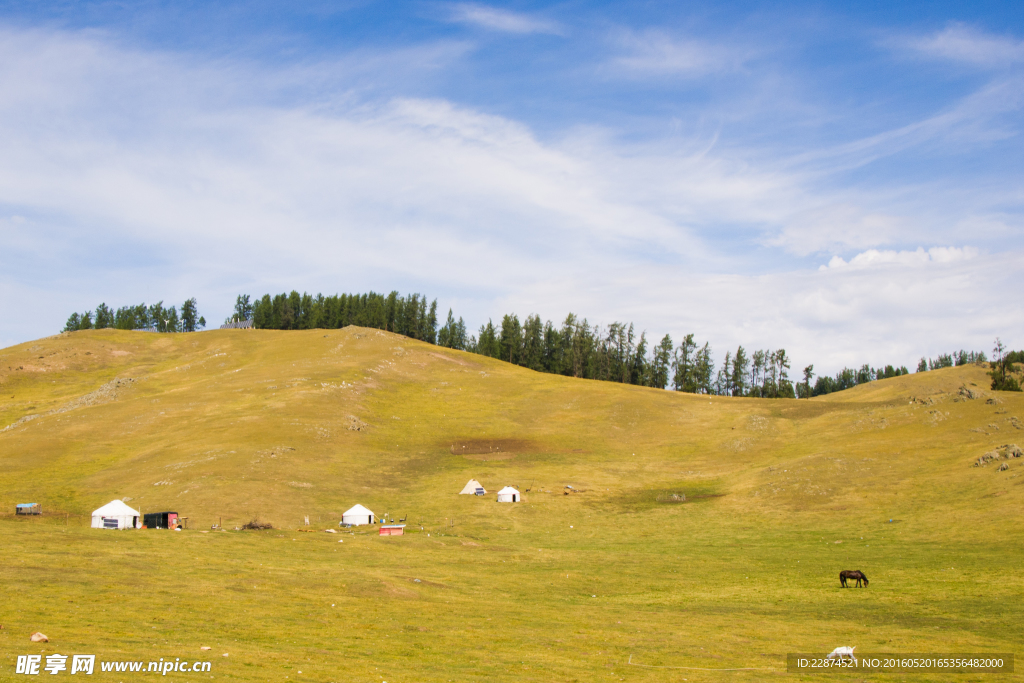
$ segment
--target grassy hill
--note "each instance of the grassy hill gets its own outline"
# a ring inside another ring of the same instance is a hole
[[[0,680],[12,671],[16,654],[93,652],[101,659],[211,658],[216,679],[348,681],[577,680],[759,680],[785,668],[785,653],[826,651],[855,644],[860,652],[1012,652],[1020,646],[1023,459],[1010,457],[972,468],[978,457],[1006,444],[1024,443],[1024,396],[990,392],[984,367],[964,366],[886,380],[828,396],[798,401],[699,396],[540,374],[487,358],[430,346],[375,329],[300,332],[226,330],[168,336],[107,330],[72,333],[0,350],[0,541],[11,560],[0,569],[6,599],[0,609]],[[187,532],[106,532],[87,529],[89,512],[115,497],[145,511],[175,510],[190,520]],[[409,536],[380,539],[369,530],[325,535],[354,503],[409,520]],[[841,590],[837,576],[840,569],[862,569],[872,580],[867,590]],[[262,532],[208,532],[213,523],[231,529],[257,517],[278,528]],[[523,504],[499,505],[491,494],[508,483],[525,492]],[[489,488],[485,498],[456,495],[471,476]],[[18,502],[41,502],[42,518],[14,518]],[[51,644],[28,644],[34,629],[51,636]],[[756,668],[723,672],[653,667]],[[299,533],[307,514],[318,533]]]

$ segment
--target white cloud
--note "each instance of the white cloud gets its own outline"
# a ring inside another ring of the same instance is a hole
[[[738,69],[752,56],[752,51],[702,40],[672,37],[661,31],[652,30],[640,33],[629,32],[619,35],[618,42],[624,52],[611,62],[616,69],[630,73],[644,75],[700,76]]]
[[[827,251],[833,251],[887,244],[894,240],[905,239],[913,232],[914,226],[905,219],[895,216],[869,211],[859,204],[846,201],[817,206],[813,206],[794,212],[785,218],[782,227],[766,240],[767,244],[783,247],[794,253],[806,255]]]
[[[560,35],[563,31],[558,23],[545,19],[525,14],[474,3],[459,3],[451,6],[450,21],[468,24],[495,31],[519,34],[527,34],[538,33]]]
[[[570,309],[597,322],[632,320],[652,333],[693,331],[722,349],[739,344],[785,347],[803,360],[823,364],[864,362],[864,349],[877,349],[883,363],[926,352],[928,343],[963,345],[994,331],[1019,348],[1024,317],[1009,296],[1022,265],[1018,251],[997,256],[928,250],[928,268],[867,267],[875,257],[851,257],[847,266],[818,271],[789,263],[788,254],[877,252],[883,260],[906,244],[964,244],[955,233],[966,225],[984,225],[988,232],[1019,234],[1019,219],[989,209],[973,220],[958,198],[936,204],[926,222],[919,209],[936,195],[893,211],[891,196],[816,186],[815,159],[780,167],[742,149],[712,148],[703,141],[673,140],[628,144],[592,127],[545,141],[522,123],[436,98],[370,97],[337,84],[383,81],[402,61],[374,54],[269,74],[247,64],[198,64],[180,56],[127,51],[92,35],[9,31],[0,36],[0,218],[0,288],[15,295],[0,299],[0,339],[25,339],[57,331],[72,310],[163,299],[171,304],[195,295],[209,321],[227,314],[236,294],[284,291],[425,291],[473,324],[508,311],[560,319]],[[284,97],[282,92],[316,92],[316,97]],[[318,89],[329,78],[337,78],[324,96]],[[751,256],[766,241],[769,255]]]
[[[918,358],[961,349],[988,350],[997,335],[1013,348],[1024,348],[1024,303],[1015,294],[1024,264],[1024,252],[973,255],[970,249],[939,249],[924,252],[928,262],[889,268],[851,267],[755,275],[735,274],[695,274],[664,266],[635,267],[573,281],[553,277],[537,281],[508,299],[500,310],[537,311],[558,321],[565,311],[605,311],[603,319],[592,322],[633,321],[654,340],[669,331],[677,344],[684,333],[694,333],[699,341],[710,341],[717,362],[740,344],[747,348],[786,348],[793,361],[794,373],[813,362],[817,373],[833,374],[845,366],[897,364],[913,369]],[[657,292],[655,296],[622,297],[621,292]]]
[[[1024,42],[1011,37],[993,35],[960,23],[952,23],[943,30],[927,36],[916,37],[900,41],[900,45],[925,56],[987,68],[1003,68],[1024,62]]]
[[[979,254],[978,248],[969,247],[933,247],[927,250],[921,247],[914,251],[902,251],[870,249],[855,255],[848,262],[839,256],[833,256],[827,265],[820,266],[820,270],[840,268],[858,269],[885,266],[918,267],[936,263],[949,263],[976,258]]]

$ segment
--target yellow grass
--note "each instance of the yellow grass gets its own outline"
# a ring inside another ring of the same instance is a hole
[[[1021,644],[1022,458],[971,468],[978,456],[1005,443],[1024,443],[1024,398],[990,391],[983,367],[967,366],[886,380],[809,402],[705,397],[538,374],[486,358],[437,348],[373,329],[301,332],[223,331],[168,336],[107,330],[64,335],[0,350],[0,430],[0,476],[0,590],[0,679],[12,678],[17,654],[92,653],[103,659],[209,658],[215,679],[247,681],[593,681],[761,680],[784,673],[786,652],[826,652],[839,645],[856,645],[859,652],[1015,652]],[[145,511],[175,510],[190,520],[186,532],[90,530],[87,513],[115,497]],[[343,511],[356,503],[409,520],[407,536],[379,539],[371,529],[331,535]],[[861,569],[872,579],[868,589],[839,589],[840,569]],[[522,504],[499,505],[492,494],[508,483],[525,492]],[[41,502],[42,518],[14,518],[14,504]],[[470,477],[489,488],[484,498],[456,495]],[[258,516],[277,530],[235,533],[234,528]],[[633,664],[760,670],[736,672],[641,668]],[[872,680],[949,680],[941,674],[900,675]],[[36,629],[51,637],[49,644],[28,643]],[[177,674],[171,680],[209,680],[209,674]],[[318,533],[297,533],[307,514]],[[957,401],[961,385],[982,397]],[[96,672],[100,680],[131,680],[122,675]]]

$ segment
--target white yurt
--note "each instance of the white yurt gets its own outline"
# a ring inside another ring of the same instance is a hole
[[[133,509],[120,500],[114,500],[92,512],[91,528],[117,529],[136,528],[140,526],[141,517],[140,512]]]
[[[358,504],[343,513],[342,524],[353,525],[365,525],[374,523],[375,516],[373,512],[360,504]]]
[[[497,493],[497,502],[520,502],[521,496],[519,491],[512,487],[506,486]]]
[[[486,495],[486,490],[476,479],[471,479],[460,492],[460,495]]]

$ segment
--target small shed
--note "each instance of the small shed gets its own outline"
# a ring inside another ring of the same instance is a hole
[[[92,528],[117,529],[135,528],[140,526],[140,513],[128,506],[120,500],[115,500],[92,512]]]
[[[175,529],[179,524],[178,513],[174,512],[158,512],[156,513],[146,513],[143,517],[143,524],[149,529]]]
[[[360,504],[358,504],[343,513],[342,524],[356,526],[373,524],[375,520],[375,514],[367,508]]]
[[[521,498],[520,492],[516,489],[510,486],[506,486],[497,493],[497,502],[520,502]]]
[[[16,504],[16,515],[41,515],[41,506],[37,503],[26,503],[24,504]]]
[[[402,524],[396,524],[394,525],[381,525],[379,532],[379,536],[399,536],[404,535],[404,529],[406,525]]]
[[[482,485],[475,479],[471,479],[460,492],[460,495],[486,495],[486,491]]]

